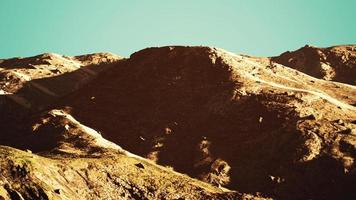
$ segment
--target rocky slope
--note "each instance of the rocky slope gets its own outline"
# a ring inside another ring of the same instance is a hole
[[[355,166],[356,144],[356,86],[319,79],[282,65],[274,58],[259,58],[232,54],[221,49],[206,47],[185,47],[173,46],[144,49],[134,54],[128,59],[116,59],[109,63],[105,62],[94,65],[94,69],[103,69],[99,75],[72,90],[59,84],[68,80],[63,78],[77,74],[79,70],[40,79],[55,85],[51,91],[56,91],[66,88],[58,97],[38,102],[32,95],[24,95],[41,89],[32,85],[33,80],[27,80],[25,85],[7,83],[18,76],[0,79],[3,92],[1,116],[5,121],[0,136],[2,144],[25,150],[30,149],[34,154],[5,147],[1,150],[10,154],[1,159],[3,172],[3,193],[26,196],[45,194],[50,199],[60,198],[113,199],[122,194],[122,198],[141,198],[156,199],[160,198],[213,199],[259,198],[242,193],[250,193],[278,199],[354,199],[356,195],[352,186],[356,184]],[[78,175],[82,178],[72,178],[36,167],[45,162],[50,164],[54,171],[67,171]],[[35,158],[25,162],[31,167],[30,173],[19,164],[10,164],[29,157]],[[19,96],[34,106],[29,107],[14,99],[14,95]],[[177,173],[181,172],[211,184],[206,184]],[[30,179],[23,178],[17,179],[17,173],[30,175]],[[115,184],[110,177],[125,177]],[[82,57],[77,62],[88,63],[90,59]],[[30,189],[20,185],[30,181]],[[71,180],[85,181],[87,185],[77,182],[72,184]],[[145,160],[122,149],[152,160]],[[17,115],[18,109],[29,114]],[[43,184],[46,179],[51,180],[51,184]],[[12,173],[13,166],[20,172]],[[99,169],[108,175],[96,173]],[[158,167],[155,163],[172,168]],[[231,192],[223,187],[241,192]],[[11,72],[17,68],[5,68]],[[306,55],[306,60],[315,58]],[[356,61],[351,57],[350,63]],[[138,177],[133,174],[141,172]],[[97,181],[91,177],[99,177]]]
[[[62,97],[76,90],[84,85],[94,78],[99,73],[111,66],[111,63],[119,61],[121,58],[115,55],[107,53],[86,55],[74,57],[64,56],[52,53],[48,53],[28,58],[16,58],[4,60],[0,60],[0,94],[4,94],[19,105],[32,110],[43,110],[45,106],[50,104]]]
[[[148,160],[125,151],[119,146],[105,139],[96,131],[80,123],[69,114],[62,110],[51,110],[49,106],[65,96],[76,91],[95,79],[97,75],[117,65],[122,58],[111,54],[96,54],[73,57],[62,56],[55,54],[43,54],[36,57],[1,60],[0,81],[1,92],[0,101],[0,131],[0,199],[98,199],[243,199],[260,198],[256,196],[230,191],[224,188],[219,188],[178,173],[169,168],[159,166]]]
[[[210,185],[177,173],[167,168],[158,166],[142,158],[129,153],[117,145],[104,139],[94,130],[81,124],[68,114],[60,110],[53,110],[40,117],[38,121],[34,123],[32,135],[25,136],[31,150],[23,151],[0,145],[0,199],[9,199],[13,200],[22,199],[106,199],[225,199],[246,199],[253,197],[249,195],[244,195],[224,189],[214,187]]]
[[[43,110],[53,103],[57,101],[62,97],[71,93],[93,80],[98,74],[112,67],[113,63],[119,62],[122,58],[112,54],[106,53],[102,53],[72,57],[49,53],[27,58],[16,58],[0,60],[0,119],[4,122],[0,124],[0,130],[2,130],[2,134],[0,134],[0,140],[3,144],[16,133],[21,132],[21,130],[14,131],[12,125],[25,123],[29,115]],[[22,128],[17,126],[14,128]]]
[[[292,52],[286,52],[277,57],[273,57],[272,60],[276,62],[295,69],[318,78],[326,80],[331,80],[349,84],[356,85],[356,45],[338,46],[331,47],[327,48],[319,48],[308,45],[304,47]]]

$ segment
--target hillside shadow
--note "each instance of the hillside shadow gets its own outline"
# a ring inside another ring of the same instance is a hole
[[[133,153],[155,160],[158,164],[172,167],[177,171],[206,181],[216,185],[225,185],[229,188],[242,192],[257,193],[276,196],[274,192],[279,185],[270,177],[275,176],[286,177],[290,170],[282,171],[291,167],[298,156],[303,140],[300,133],[296,129],[296,124],[299,118],[294,112],[294,108],[286,106],[290,97],[286,94],[266,94],[241,96],[238,92],[242,85],[229,66],[218,58],[212,63],[211,58],[203,54],[176,49],[172,51],[167,48],[148,52],[140,52],[134,55],[126,62],[107,73],[102,74],[95,83],[86,87],[79,93],[71,95],[62,103],[62,107],[70,107],[72,115],[79,121],[101,132],[105,138],[118,144],[125,149]],[[166,54],[169,59],[162,58],[159,62],[153,59],[161,56]],[[190,56],[176,56],[182,54]]]
[[[70,107],[72,115],[79,121],[101,132],[105,138],[118,144],[128,151],[154,160],[160,165],[173,167],[177,171],[201,179],[216,185],[223,185],[241,192],[257,193],[282,199],[317,198],[330,193],[317,191],[305,193],[306,188],[301,183],[313,184],[312,173],[300,174],[295,165],[303,155],[305,139],[296,126],[299,118],[293,107],[288,106],[288,102],[295,99],[287,94],[251,94],[243,96],[238,93],[242,86],[230,67],[218,58],[213,63],[208,54],[182,48],[162,48],[136,53],[128,60],[97,79],[95,84],[87,86],[79,93],[71,95],[62,103],[62,107]],[[293,197],[287,191],[294,191],[301,195]],[[327,182],[329,177],[320,177],[320,182]],[[334,185],[325,186],[326,190],[334,190]],[[297,181],[300,188],[292,189]],[[315,165],[323,164],[318,159]],[[338,167],[332,173],[339,173]],[[341,177],[337,182],[345,181]]]
[[[27,138],[27,136],[31,134],[32,119],[40,114],[44,111],[54,107],[61,99],[83,87],[96,78],[98,74],[116,65],[119,61],[111,63],[84,66],[74,71],[47,78],[35,79],[25,82],[19,90],[12,94],[8,94],[0,95],[0,144],[22,149],[29,149]]]

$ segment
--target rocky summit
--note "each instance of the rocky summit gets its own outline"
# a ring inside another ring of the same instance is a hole
[[[214,47],[195,47],[173,46],[143,49],[126,58],[109,53],[102,53],[79,56],[66,56],[50,53],[27,58],[0,59],[0,199],[10,200],[33,199],[351,199],[356,199],[356,163],[356,45],[346,45],[326,48],[306,46],[294,52],[287,52],[275,57],[256,57],[236,54]]]

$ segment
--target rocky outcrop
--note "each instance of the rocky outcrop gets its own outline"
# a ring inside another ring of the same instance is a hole
[[[273,61],[292,68],[297,69],[297,70],[321,79],[335,81],[349,84],[356,85],[356,80],[355,76],[356,72],[356,45],[337,46],[326,48],[319,48],[311,46],[306,45],[306,46],[295,51],[291,52],[286,52],[276,57],[271,58]]]

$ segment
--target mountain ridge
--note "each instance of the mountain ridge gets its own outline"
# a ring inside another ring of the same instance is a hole
[[[95,65],[93,69],[98,71],[97,75],[74,90],[71,88],[84,76],[77,76],[77,70],[59,74],[43,81],[35,79],[39,85],[48,88],[45,83],[53,83],[51,91],[67,81],[66,77],[74,77],[68,86],[58,97],[43,101],[34,101],[34,97],[26,95],[39,90],[46,93],[28,81],[24,80],[25,89],[18,89],[18,83],[5,85],[10,79],[0,79],[0,86],[5,92],[12,91],[17,95],[28,99],[36,109],[31,109],[31,115],[25,114],[25,118],[13,120],[10,116],[17,113],[12,110],[16,105],[10,106],[7,114],[0,112],[2,118],[8,121],[4,129],[11,130],[8,134],[1,133],[0,138],[10,135],[19,135],[15,138],[7,138],[7,145],[23,149],[29,149],[35,154],[53,156],[105,156],[105,148],[96,146],[95,141],[102,140],[100,135],[128,151],[151,160],[153,165],[157,164],[170,167],[177,171],[219,187],[224,187],[241,192],[233,194],[224,189],[220,191],[222,199],[247,198],[259,198],[257,194],[278,199],[323,198],[347,198],[355,195],[351,187],[355,181],[355,115],[356,91],[354,86],[341,83],[318,79],[278,63],[272,58],[265,58],[237,55],[218,48],[208,47],[195,47],[170,46],[164,47],[148,48],[135,53],[126,59],[114,56],[113,62]],[[82,133],[81,123],[96,131],[100,136],[95,139]],[[0,105],[3,109],[10,105],[9,94],[3,94],[4,103]],[[155,198],[148,193],[143,192],[140,197]],[[152,195],[157,195],[161,190],[155,190]],[[208,197],[213,199],[217,197],[207,193]],[[19,128],[14,124],[21,124],[25,127]],[[81,62],[85,62],[87,58],[83,56]],[[182,198],[189,193],[182,193]],[[328,172],[329,177],[322,176]],[[245,196],[249,193],[256,196]],[[17,138],[24,138],[21,142]],[[136,198],[127,196],[122,198]]]

